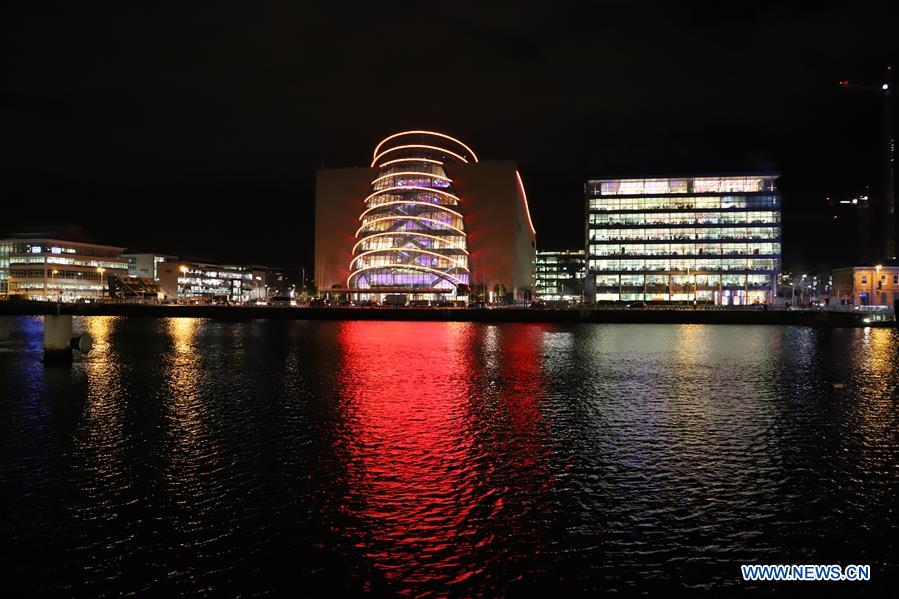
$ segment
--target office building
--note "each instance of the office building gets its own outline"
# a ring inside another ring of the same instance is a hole
[[[549,301],[560,301],[579,302],[583,300],[585,265],[585,254],[583,249],[570,250],[538,251],[536,255],[535,282],[535,294],[537,298]]]
[[[584,290],[589,301],[644,301],[712,303],[718,305],[741,305],[772,302],[776,291],[776,278],[781,262],[781,205],[775,182],[777,174],[754,175],[588,180],[586,187],[587,276]]]
[[[460,141],[438,132],[408,131],[388,136],[375,147],[369,168],[323,169],[317,172],[316,192],[315,281],[320,292],[348,293],[356,297],[383,300],[389,295],[410,299],[451,299],[475,296],[500,302],[529,299],[533,289],[536,239],[521,178],[514,163],[505,161],[481,162],[472,149]]]
[[[261,298],[260,294],[264,294],[264,271],[254,267],[238,265],[229,265],[190,261],[182,261],[178,266],[178,297],[183,300],[202,303],[242,303]]]
[[[49,238],[0,239],[0,294],[9,297],[19,297],[36,300],[70,301],[106,297],[108,293],[109,276],[124,277],[128,275],[128,260],[122,256],[123,248],[119,247]]]
[[[832,274],[832,289],[831,304],[847,305],[859,307],[866,306],[880,306],[891,310],[899,299],[899,266],[890,266],[876,265],[874,266],[861,266],[833,269]]]

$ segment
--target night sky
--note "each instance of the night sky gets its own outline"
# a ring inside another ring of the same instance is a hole
[[[4,65],[0,88],[2,163],[0,167],[0,234],[74,227],[97,241],[197,258],[288,266],[311,266],[315,169],[323,166],[367,166],[373,146],[386,134],[406,128],[435,128],[463,139],[484,159],[512,159],[518,162],[529,196],[540,248],[582,244],[584,179],[593,177],[777,170],[782,174],[785,267],[798,268],[842,260],[852,242],[834,222],[825,197],[847,197],[881,184],[881,99],[840,91],[842,78],[881,84],[885,66],[899,57],[899,13],[895,3],[675,2],[556,2],[324,3],[110,3],[106,5],[23,3],[0,10]]]

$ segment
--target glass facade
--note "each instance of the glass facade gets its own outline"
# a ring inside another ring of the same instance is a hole
[[[456,293],[460,285],[468,286],[470,274],[465,224],[460,200],[443,167],[446,162],[478,162],[474,152],[461,142],[439,133],[420,131],[410,131],[389,136],[375,148],[372,165],[378,169],[372,182],[370,195],[364,199],[347,285],[350,289],[378,293],[410,293],[417,297],[435,299],[442,296]]]
[[[9,265],[9,260],[13,247],[13,242],[6,240],[0,240],[0,297],[4,298],[7,297],[8,291]]]
[[[776,275],[780,269],[781,249],[780,198],[775,185],[776,175],[693,177],[640,179],[591,180],[586,184],[588,297],[592,301],[674,301],[736,305],[772,302],[776,289]]]
[[[252,268],[244,266],[211,264],[207,263],[185,262],[179,267],[178,286],[178,297],[196,302],[207,303],[218,303],[225,302],[240,303],[250,301],[254,297],[255,280]]]
[[[538,298],[544,300],[555,300],[582,301],[583,287],[585,272],[584,250],[564,250],[560,251],[538,251],[536,255],[535,276],[535,293]]]
[[[0,239],[0,294],[21,296],[36,300],[71,301],[81,299],[103,297],[107,292],[109,276],[126,276],[128,271],[128,262],[122,255],[123,248],[53,239]]]

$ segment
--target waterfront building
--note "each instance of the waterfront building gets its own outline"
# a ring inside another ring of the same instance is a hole
[[[108,276],[123,277],[128,275],[128,261],[122,254],[124,248],[113,246],[48,238],[0,239],[0,294],[8,296],[19,296],[34,300],[54,300],[69,301],[107,297]]]
[[[244,303],[258,298],[260,287],[264,288],[264,282],[261,286],[255,278],[260,271],[249,266],[220,264],[190,261],[182,261],[178,266],[178,298],[185,300],[204,303]]]
[[[541,300],[554,301],[560,300],[581,302],[583,299],[585,269],[585,253],[583,249],[576,250],[538,251],[536,255],[535,282],[535,296]]]
[[[501,302],[528,299],[533,291],[536,241],[523,184],[515,164],[507,161],[482,162],[465,143],[443,134],[425,131],[408,131],[388,136],[375,147],[370,168],[319,169],[316,184],[315,283],[320,292],[346,292],[360,299],[397,300],[451,299],[474,296]]]
[[[867,306],[881,306],[887,308],[894,308],[899,298],[899,266],[874,265],[876,266],[859,266],[834,269],[832,273],[832,304],[849,305],[858,307]]]
[[[377,169],[377,176],[371,183],[371,192],[364,200],[354,246],[347,286],[351,289],[401,292],[411,288],[415,294],[455,295],[457,287],[470,285],[469,251],[460,198],[451,178],[447,176],[444,166],[448,161],[462,163],[476,159],[473,152],[461,142],[431,135],[402,136],[386,139],[375,148],[372,165]]]
[[[175,299],[178,295],[178,287],[179,265],[177,256],[155,253],[135,253],[129,252],[123,255],[128,261],[128,276],[153,280],[158,286],[159,292],[163,294],[163,299]]]
[[[717,305],[741,305],[772,302],[776,292],[776,277],[781,265],[781,202],[775,183],[777,174],[751,175],[589,180],[586,185],[587,274],[585,292],[588,301],[645,301],[713,303]]]
[[[161,301],[166,298],[166,294],[160,287],[158,283],[151,278],[135,277],[129,276],[121,278],[113,275],[108,277],[109,281],[108,286],[108,297],[114,300],[137,301],[143,302],[152,301]]]
[[[256,301],[267,301],[271,296],[269,284],[269,267],[254,265],[248,267],[251,272],[252,284],[250,299]]]

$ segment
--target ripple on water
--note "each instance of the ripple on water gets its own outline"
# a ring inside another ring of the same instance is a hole
[[[323,583],[339,590],[411,594],[495,595],[569,591],[737,591],[740,563],[870,563],[881,581],[896,575],[896,493],[899,486],[899,336],[895,330],[651,325],[486,325],[463,323],[216,321],[196,319],[128,319],[77,318],[76,326],[92,333],[96,350],[69,368],[44,368],[40,361],[41,319],[10,319],[10,338],[0,346],[2,480],[8,505],[2,528],[17,580],[38,591],[66,594],[194,594],[218,590],[249,595],[280,594]]]

